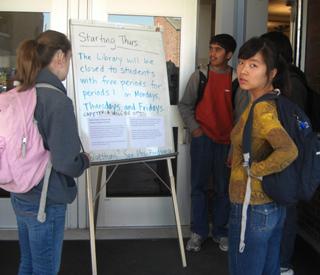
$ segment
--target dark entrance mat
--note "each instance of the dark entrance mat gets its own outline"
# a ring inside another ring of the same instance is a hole
[[[98,240],[96,243],[96,248],[98,268],[98,274],[115,275],[205,275],[228,275],[228,264],[227,253],[220,251],[217,245],[210,238],[206,241],[201,251],[197,253],[186,253],[188,268],[182,268],[180,253],[177,239],[158,239],[154,240]],[[91,274],[90,244],[88,240],[83,240],[79,241],[64,241],[60,275],[87,275]],[[296,275],[318,275],[320,268],[320,256],[308,245],[298,237],[296,245],[296,251],[294,257],[294,266]],[[19,247],[17,241],[0,241],[0,252],[1,274],[8,275],[13,275],[17,274],[19,258]]]

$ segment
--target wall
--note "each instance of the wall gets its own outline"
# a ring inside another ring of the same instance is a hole
[[[246,16],[247,14],[246,21],[245,36],[246,40],[254,36],[258,36],[266,32],[267,31],[268,9],[268,0],[247,0],[246,7]]]
[[[198,24],[197,29],[197,65],[202,64],[207,64],[208,62],[208,56],[209,42],[211,34],[211,22],[212,18],[211,9],[211,4],[207,1],[200,1],[199,14]],[[203,4],[201,3],[204,2]]]
[[[238,1],[236,0],[227,0],[229,1],[221,0],[217,0],[216,3],[216,11],[215,18],[216,22],[215,27],[215,32],[216,34],[223,33],[234,34],[234,19],[235,21],[234,15],[235,1]]]
[[[228,33],[232,35],[236,39],[237,43],[237,48],[231,61],[232,66],[235,67],[237,62],[237,58],[236,58],[238,50],[245,41],[253,36],[259,35],[267,31],[268,5],[268,0],[230,0],[226,1],[222,0],[216,0],[215,29],[215,33]]]

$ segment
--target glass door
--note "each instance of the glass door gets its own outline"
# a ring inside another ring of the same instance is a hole
[[[177,108],[177,104],[184,90],[187,81],[190,75],[194,70],[195,64],[197,1],[158,1],[151,6],[147,0],[135,1],[134,6],[130,0],[114,1],[104,1],[94,0],[89,8],[92,12],[87,19],[93,19],[106,22],[153,26],[159,27],[163,32],[163,37],[168,75],[170,103],[171,107],[170,114],[172,130],[174,138],[175,148],[178,153],[177,159],[172,160],[172,164],[176,187],[181,221],[182,225],[189,224],[190,215],[189,146],[185,141],[183,126]],[[107,184],[101,191],[99,200],[97,227],[113,227],[122,226],[126,227],[139,226],[166,226],[175,225],[174,214],[170,190],[142,163],[120,165]],[[149,166],[154,170],[169,184],[166,161],[150,161]],[[103,169],[102,178],[106,179],[114,167],[108,165],[107,169]],[[93,182],[95,187],[98,168],[94,168]],[[79,215],[80,226],[84,222],[85,216]],[[83,188],[81,198],[85,199],[85,189]]]
[[[62,32],[67,33],[67,20],[61,20],[61,18],[66,17],[67,5],[67,1],[63,1],[57,5],[56,1],[38,1],[34,0],[26,1],[12,1],[2,0],[0,4],[0,93],[5,92],[13,87],[13,78],[15,70],[16,50],[19,43],[25,39],[32,39],[44,30],[51,28]],[[16,227],[15,217],[10,202],[9,193],[0,189],[0,228],[12,228]],[[76,221],[68,218],[67,225],[71,227],[75,227]],[[68,217],[75,216],[71,214],[76,211],[75,207],[68,209]]]

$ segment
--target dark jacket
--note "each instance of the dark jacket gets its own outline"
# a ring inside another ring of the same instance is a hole
[[[59,88],[62,92],[48,88],[37,88],[37,103],[35,111],[35,118],[38,123],[39,131],[43,138],[45,147],[50,151],[53,168],[50,177],[47,198],[47,204],[62,203],[70,203],[75,199],[77,192],[76,184],[74,178],[80,176],[89,165],[89,161],[86,155],[80,152],[80,139],[78,134],[76,120],[71,99],[67,97],[65,88],[59,79],[47,69],[43,69],[39,74],[35,83],[47,83]],[[39,202],[42,188],[43,180],[40,183],[28,192],[23,194],[12,194],[22,199],[29,201]]]
[[[290,99],[299,106],[302,110],[307,111],[307,102],[308,90],[306,84],[307,84],[305,80],[304,74],[300,69],[293,65],[290,65],[289,70],[289,77],[290,81],[291,89]]]

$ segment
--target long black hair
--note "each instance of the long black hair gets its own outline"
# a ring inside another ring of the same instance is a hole
[[[273,31],[265,33],[261,36],[261,37],[270,41],[273,43],[279,53],[280,54],[281,54],[288,64],[291,64],[293,61],[293,50],[289,39],[286,35],[281,32],[277,31]]]
[[[273,87],[280,89],[281,93],[286,96],[290,96],[290,88],[289,75],[287,65],[287,63],[274,46],[270,41],[261,37],[253,37],[247,41],[243,44],[239,51],[238,58],[246,60],[252,57],[256,54],[260,52],[266,65],[267,69],[266,73],[269,81],[270,73],[273,69],[277,69],[277,72],[275,76],[272,81]]]

